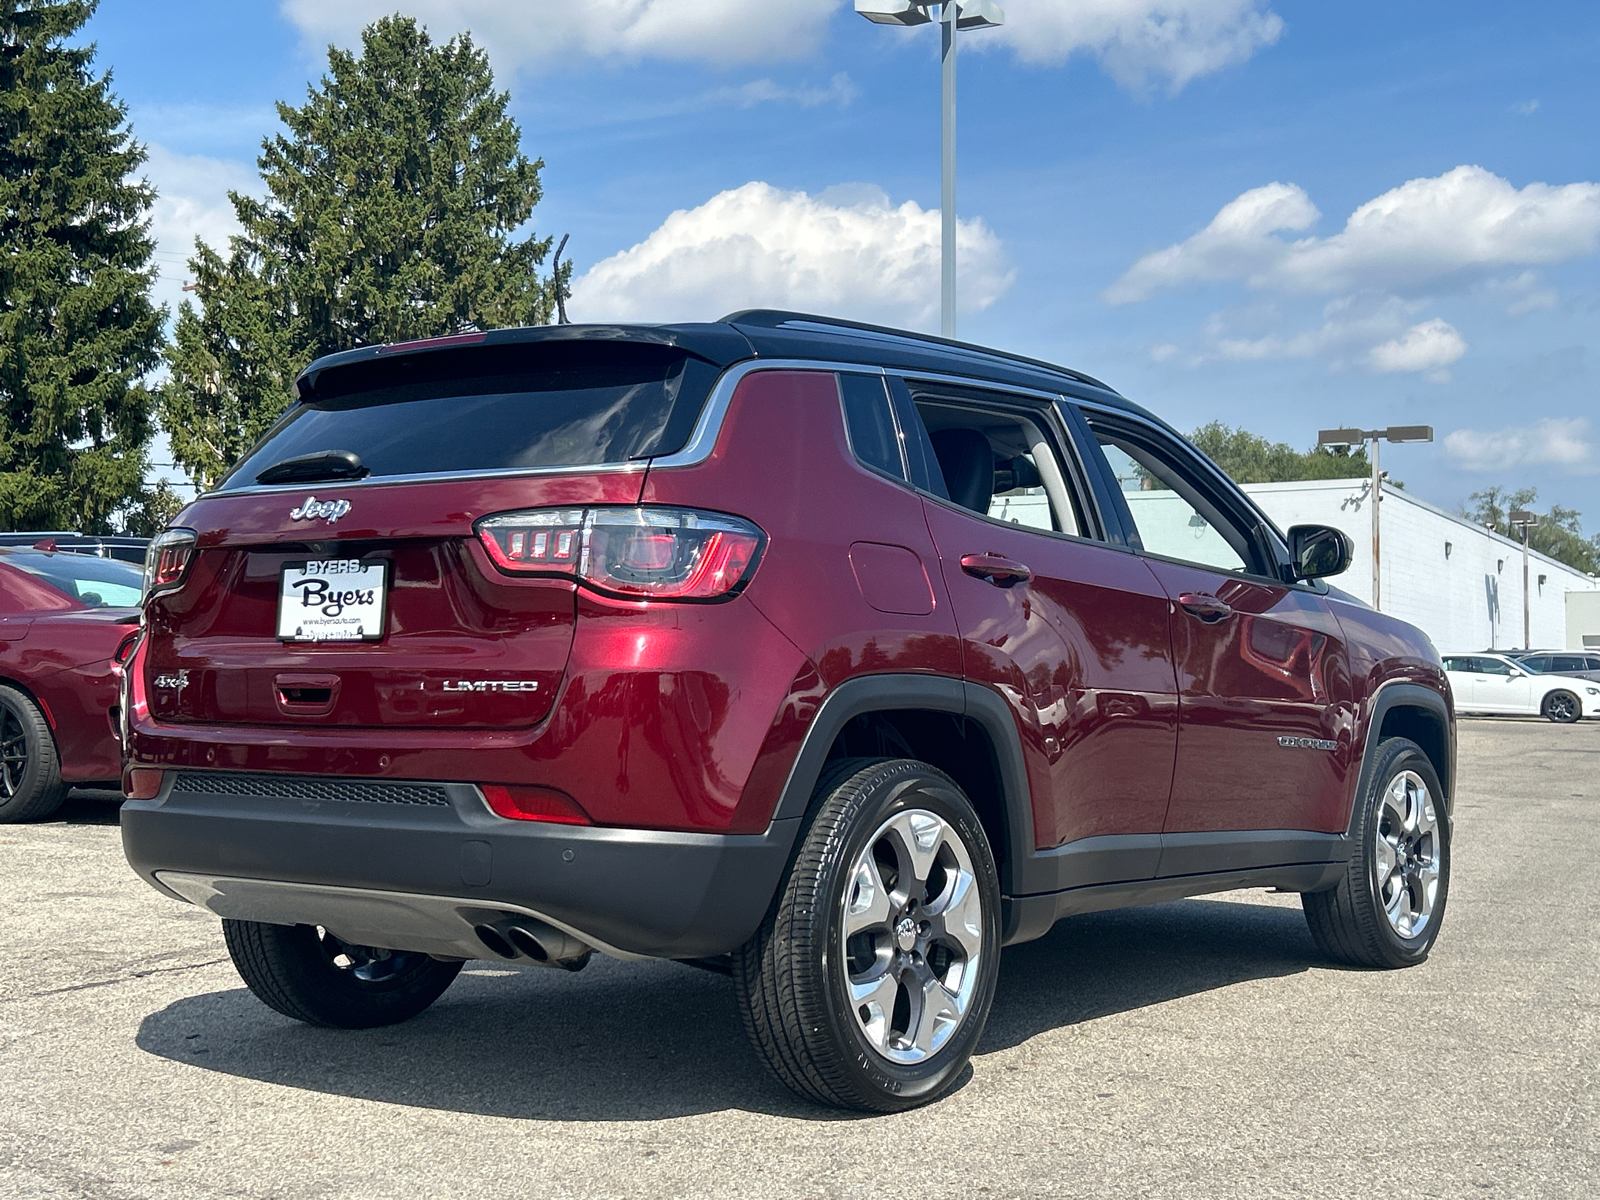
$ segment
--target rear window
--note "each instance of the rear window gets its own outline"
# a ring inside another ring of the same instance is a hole
[[[679,451],[686,444],[719,370],[714,365],[671,347],[610,343],[531,344],[443,351],[365,362],[322,372],[312,399],[295,404],[219,485],[221,492],[256,486],[256,475],[283,460],[326,450],[356,453],[372,477],[482,472],[618,464]]]
[[[142,570],[124,562],[68,553],[41,553],[6,553],[0,561],[36,577],[63,594],[92,608],[107,607],[135,607],[141,602]]]

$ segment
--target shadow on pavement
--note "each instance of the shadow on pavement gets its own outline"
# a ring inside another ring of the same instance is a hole
[[[86,788],[73,788],[60,808],[38,824],[105,825],[118,825],[120,808],[125,796],[119,791],[112,789]]]
[[[649,1121],[733,1108],[806,1119],[850,1119],[798,1100],[766,1073],[745,1040],[730,980],[678,965],[597,960],[581,974],[474,963],[432,1009],[404,1025],[368,1031],[337,1031],[302,1026],[265,1009],[244,987],[181,999],[142,1021],[136,1044],[148,1053],[213,1071],[323,1093],[433,1109],[525,1119]],[[1044,940],[1006,950],[996,1002],[979,1055],[1014,1046],[1042,1032],[1240,982],[1300,973],[1317,961],[1301,915],[1296,908],[1193,900],[1089,916],[1063,921]]]

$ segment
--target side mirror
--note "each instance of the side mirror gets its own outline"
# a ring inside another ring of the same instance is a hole
[[[1289,528],[1287,535],[1296,579],[1308,580],[1336,575],[1348,570],[1354,555],[1354,542],[1345,532],[1329,526],[1315,525],[1299,525]]]

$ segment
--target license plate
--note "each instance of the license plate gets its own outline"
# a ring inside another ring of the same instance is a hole
[[[277,635],[280,640],[295,642],[329,642],[379,640],[383,635],[386,608],[387,562],[336,559],[286,563],[282,569],[278,606]]]

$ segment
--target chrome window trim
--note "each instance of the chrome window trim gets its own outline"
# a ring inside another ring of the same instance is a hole
[[[649,460],[650,470],[683,468],[699,465],[709,457],[719,436],[732,397],[739,384],[751,373],[767,370],[806,370],[834,374],[841,372],[882,375],[888,374],[883,368],[865,364],[847,363],[808,359],[754,359],[734,364],[725,369],[714,385],[687,443],[679,452]]]
[[[1183,436],[1136,412],[1074,397],[1063,397],[1064,401],[1074,404],[1081,410],[1091,410],[1097,413],[1136,425],[1163,439],[1176,439],[1196,465],[1207,473],[1213,485],[1219,485],[1250,513],[1255,515],[1274,543],[1274,550],[1282,552],[1284,562],[1288,561],[1288,545],[1286,536],[1241,487],[1212,463]],[[1274,577],[1247,573],[1250,578],[1259,579],[1266,578],[1278,583],[1284,582]],[[1296,581],[1292,586],[1299,586],[1302,581]]]

